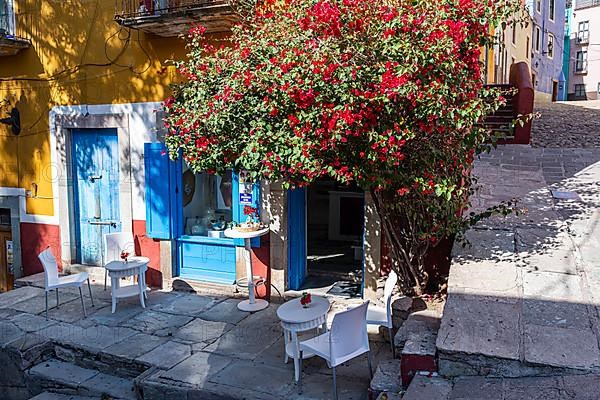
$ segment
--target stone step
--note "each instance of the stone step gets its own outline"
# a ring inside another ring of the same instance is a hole
[[[437,335],[440,325],[440,316],[438,312],[434,310],[425,310],[416,312],[411,314],[397,332],[394,338],[394,345],[396,348],[396,354],[401,356],[401,370],[402,382],[406,388],[409,384],[413,377],[417,371],[422,371],[437,372],[437,352],[436,345]]]
[[[45,391],[29,399],[30,400],[93,400],[94,397],[74,395],[71,395]]]
[[[435,374],[434,375],[421,373],[417,373],[412,380],[407,390],[402,398],[404,400],[449,400],[453,385],[451,381],[441,378]]]
[[[570,375],[535,377],[509,378],[490,378],[478,376],[464,377],[458,377],[452,380],[442,378],[436,375],[419,373],[414,378],[404,395],[403,400],[439,400],[462,399],[505,399],[524,400],[535,399],[554,400],[575,399],[598,399],[598,392],[600,388],[600,375]]]
[[[132,400],[137,398],[132,379],[127,379],[104,373],[91,369],[83,368],[74,364],[55,359],[51,359],[33,366],[27,373],[27,385],[32,394],[41,393],[48,391],[63,394],[85,396],[99,398],[108,397],[113,399]]]
[[[400,360],[388,360],[380,363],[377,367],[374,375],[371,381],[369,391],[369,397],[372,399],[378,398],[382,393],[395,394],[399,394],[402,390],[402,383],[400,375]]]

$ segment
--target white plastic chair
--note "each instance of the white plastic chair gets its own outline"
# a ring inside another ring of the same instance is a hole
[[[366,321],[366,317],[369,301],[367,301],[360,306],[335,314],[329,331],[299,344],[300,354],[300,376],[299,385],[302,390],[302,366],[303,352],[309,352],[326,360],[328,365],[332,369],[333,379],[333,398],[337,400],[336,367],[347,361],[368,352],[368,363],[371,379],[373,375]]]
[[[56,308],[59,309],[59,293],[57,289],[67,287],[78,287],[83,311],[84,317],[87,317],[82,292],[82,287],[87,279],[88,288],[93,308],[94,306],[93,298],[88,273],[86,272],[59,277],[58,272],[58,267],[57,262],[49,246],[48,248],[40,253],[38,257],[41,262],[42,263],[45,275],[45,299],[46,319],[48,319],[48,292],[52,290],[56,290]]]
[[[135,255],[135,244],[132,232],[119,232],[117,233],[104,234],[104,263],[105,265],[112,261],[121,261],[121,252],[125,250],[130,253],[130,257]],[[104,289],[106,291],[108,270],[105,269],[104,285]]]
[[[386,280],[384,288],[384,297],[385,307],[386,308],[374,305],[369,305],[367,312],[366,323],[370,325],[383,326],[387,328],[389,333],[392,355],[395,359],[395,353],[393,333],[392,310],[392,294],[398,279],[397,274],[393,271],[391,271]]]

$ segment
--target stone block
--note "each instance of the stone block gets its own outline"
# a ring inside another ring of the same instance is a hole
[[[204,351],[246,359],[254,359],[261,353],[283,336],[282,329],[279,323],[267,324],[254,323],[252,324],[239,325],[227,332],[210,345],[204,348]]]
[[[49,392],[45,391],[35,396],[30,398],[29,400],[92,400],[93,398],[88,396],[70,395],[58,393]],[[10,398],[13,399],[12,395]],[[28,398],[30,397],[25,397]]]
[[[18,288],[8,292],[2,293],[0,296],[0,308],[15,308],[11,306],[21,302],[26,302],[34,298],[40,297],[40,298],[44,299],[44,290],[38,287],[28,286]]]
[[[197,318],[177,330],[173,335],[175,338],[188,343],[197,343],[201,342],[210,343],[212,342],[233,328],[234,326],[225,322],[220,322],[210,321]]]
[[[583,304],[564,302],[558,302],[547,300],[523,299],[523,323],[527,325],[535,325],[555,327],[560,328],[589,329],[591,322],[587,304]]]
[[[176,315],[183,315],[195,317],[222,301],[222,298],[207,296],[200,296],[192,294],[183,294],[172,301],[159,303],[150,307],[153,310]]]
[[[198,314],[199,317],[204,320],[211,321],[222,322],[230,324],[237,324],[250,314],[239,310],[236,305],[241,301],[237,299],[228,299],[217,304]]]
[[[83,383],[78,390],[79,393],[84,395],[102,398],[110,397],[109,398],[124,400],[133,400],[137,399],[132,380],[102,373],[99,373]]]
[[[289,372],[280,368],[254,363],[250,361],[240,360],[231,363],[210,379],[217,384],[230,386],[242,389],[252,388],[254,392],[262,393],[281,398],[286,398],[294,388],[293,377]]]
[[[214,354],[202,352],[199,352],[186,359],[172,368],[159,374],[160,378],[183,383],[202,387],[209,378],[212,378],[230,364],[232,360],[229,358]],[[235,375],[230,378],[235,380]]]
[[[559,368],[572,369],[591,370],[600,371],[600,351],[598,348],[598,340],[595,334],[589,329],[585,330],[579,329],[570,329],[533,325],[526,325],[524,335],[524,351],[525,361],[529,363],[547,365]]]
[[[504,260],[513,258],[515,256],[514,233],[510,231],[491,229],[471,229],[465,234],[468,244],[464,248],[460,243],[456,243],[453,249],[453,256],[460,260]]]
[[[115,357],[129,359],[135,359],[151,351],[164,343],[168,339],[161,337],[139,333],[130,336],[104,349],[102,353],[103,356]]]
[[[479,296],[457,295],[450,295],[445,306],[443,317],[437,340],[438,352],[477,354],[485,356],[498,357],[513,360],[519,360],[520,338],[520,328],[519,321],[521,317],[521,304],[504,302],[493,298],[483,298]]]
[[[595,375],[569,375],[563,376],[563,383],[564,393],[566,393],[572,398],[580,400],[597,400],[600,393],[600,375],[593,374]]]
[[[189,345],[171,341],[169,341],[159,346],[153,350],[137,358],[136,360],[145,364],[155,366],[161,369],[169,369],[176,365],[190,356],[191,356],[191,348]]]
[[[44,387],[46,383],[58,384],[73,388],[77,388],[84,382],[99,374],[98,371],[82,368],[76,365],[69,363],[51,359],[45,362],[43,362],[31,368],[28,373],[30,378]]]
[[[10,318],[10,321],[23,331],[28,332],[36,332],[42,329],[52,325],[56,324],[56,321],[50,320],[46,320],[46,318],[42,316],[25,313],[19,313]]]
[[[180,327],[192,321],[192,317],[185,315],[178,315],[150,310],[146,310],[125,322],[121,325],[146,333],[162,336],[169,336],[176,332]]]
[[[503,380],[500,378],[472,377],[466,377],[462,378],[459,378],[454,381],[454,385],[450,399],[453,400],[503,400]]]
[[[523,274],[523,290],[525,299],[546,299],[550,301],[556,301],[586,304],[590,301],[584,295],[581,286],[581,282],[579,276],[546,272],[530,272]]]
[[[400,376],[400,360],[389,360],[378,364],[369,388],[370,396],[374,398],[383,392],[398,392],[402,391],[402,384]]]
[[[530,378],[508,379],[504,380],[504,395],[503,400],[516,400],[533,399],[556,400],[562,400],[566,398],[562,388],[560,377],[528,377]]]
[[[14,304],[9,307],[22,312],[33,314],[39,314],[45,311],[45,296],[42,290],[42,294]],[[79,296],[67,291],[62,291],[59,289],[59,310],[68,303],[78,298]],[[53,312],[55,310],[56,302],[56,297],[55,292],[48,292],[48,306],[51,307]]]
[[[448,293],[453,294],[465,294],[475,296],[490,296],[506,298],[510,300],[518,298],[520,294],[519,276],[518,269],[514,262],[490,260],[483,260],[464,263],[453,263],[450,273]]]
[[[423,375],[419,374],[415,376],[403,397],[403,400],[449,400],[450,393],[452,389],[452,383],[439,377]]]

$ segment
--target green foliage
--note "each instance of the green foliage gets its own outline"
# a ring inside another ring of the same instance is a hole
[[[167,127],[170,131],[166,143],[173,158],[180,152],[194,171],[222,173],[229,168],[249,171],[250,178],[282,181],[288,187],[305,185],[326,176],[343,183],[355,182],[373,195],[403,283],[422,286],[425,279],[422,271],[423,255],[429,245],[464,228],[472,183],[470,171],[474,157],[489,137],[480,124],[484,116],[496,110],[503,100],[497,91],[484,89],[482,81],[481,48],[493,40],[493,28],[513,15],[520,7],[519,0],[434,0],[373,2],[368,0],[275,0],[262,2],[221,44],[208,41],[201,26],[190,29],[188,60],[176,62],[178,69],[188,79],[175,88],[173,97],[165,102]]]

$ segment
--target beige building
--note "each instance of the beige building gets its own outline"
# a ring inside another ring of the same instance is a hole
[[[531,63],[531,27],[529,14],[524,11],[523,19],[527,22],[514,24],[510,24],[503,30],[498,32],[497,37],[497,42],[494,53],[494,83],[501,84],[507,84],[509,80],[510,66],[515,63],[520,62],[526,62],[530,67]]]

